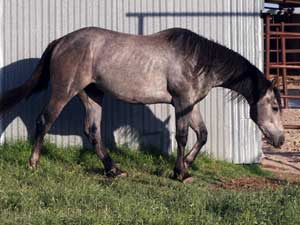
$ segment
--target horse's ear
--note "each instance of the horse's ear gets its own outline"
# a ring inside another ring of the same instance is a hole
[[[276,87],[277,87],[278,81],[278,79],[273,79],[272,82],[271,87],[272,89]]]

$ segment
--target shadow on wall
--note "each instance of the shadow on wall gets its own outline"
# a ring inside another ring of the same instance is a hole
[[[137,147],[149,146],[159,148],[164,152],[168,152],[170,147],[170,134],[167,126],[168,120],[162,121],[154,115],[152,111],[146,105],[132,105],[109,97],[105,97],[103,110],[102,137],[106,146],[113,149],[117,147],[115,143],[126,143],[126,139],[130,139]],[[31,97],[26,101],[22,101],[10,111],[2,116],[0,121],[2,129],[0,135],[3,135],[3,132],[12,132],[8,135],[18,138],[24,136],[23,131],[18,131],[18,129],[7,129],[14,120],[18,117],[22,120],[27,130],[28,136],[30,138],[34,137],[35,129],[35,121],[41,111],[49,99],[50,93],[49,89]],[[75,96],[64,109],[48,134],[59,135],[73,135],[81,137],[84,148],[92,148],[83,132],[84,116],[84,109],[79,99]],[[18,86],[25,82],[31,75],[39,60],[38,58],[29,58],[17,61],[1,68],[1,83],[2,93]],[[146,119],[152,127],[146,129],[144,125]],[[118,135],[113,134],[118,130]]]

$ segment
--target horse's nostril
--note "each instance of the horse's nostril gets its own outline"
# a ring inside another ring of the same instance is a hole
[[[281,136],[279,139],[279,146],[283,145],[285,140],[284,136]]]

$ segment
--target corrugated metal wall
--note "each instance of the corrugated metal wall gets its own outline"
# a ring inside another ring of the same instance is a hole
[[[97,0],[1,0],[0,5],[0,28],[1,34],[0,41],[1,93],[20,84],[29,77],[43,51],[49,42],[54,39],[79,28],[87,26],[97,26],[113,30],[135,34],[150,34],[171,27],[184,27],[217,41],[239,52],[262,69],[262,22],[259,16],[263,1],[233,0]],[[247,163],[257,161],[261,155],[260,135],[253,122],[249,120],[248,106],[243,103],[230,102],[226,96],[227,91],[223,89],[214,89],[200,105],[201,110],[209,131],[208,141],[205,147],[207,151],[216,157],[238,163]],[[117,144],[128,143],[136,147],[141,143],[158,146],[166,152],[176,148],[174,112],[172,106],[159,104],[146,106],[132,105],[106,98],[105,103],[103,132],[106,142],[111,144],[114,140]],[[16,139],[25,139],[34,133],[35,119],[47,100],[48,92],[30,98],[27,102],[19,104],[13,111],[5,115],[1,120],[1,141]],[[83,122],[83,109],[78,100],[74,99],[65,109],[48,136],[51,141],[63,146],[88,144],[82,132]],[[195,135],[190,132],[189,147],[195,142]]]

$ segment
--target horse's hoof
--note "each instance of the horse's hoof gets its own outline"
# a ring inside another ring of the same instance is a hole
[[[183,183],[187,183],[184,181],[187,181],[192,178],[188,173],[183,174],[179,174],[175,172],[174,172],[172,177],[170,178],[178,181],[179,181]]]
[[[117,175],[115,176],[118,177],[128,177],[128,173],[123,171]]]
[[[187,178],[183,179],[182,183],[187,184],[192,184],[194,182],[194,178],[192,176],[188,176],[190,177],[185,177]]]
[[[120,170],[121,169],[114,167],[116,168],[113,168],[110,170],[106,172],[105,171],[105,176],[109,178],[125,177],[128,177],[128,173],[124,171]]]
[[[36,170],[37,168],[37,163],[35,162],[31,162],[33,161],[29,160],[28,167],[30,170]]]

